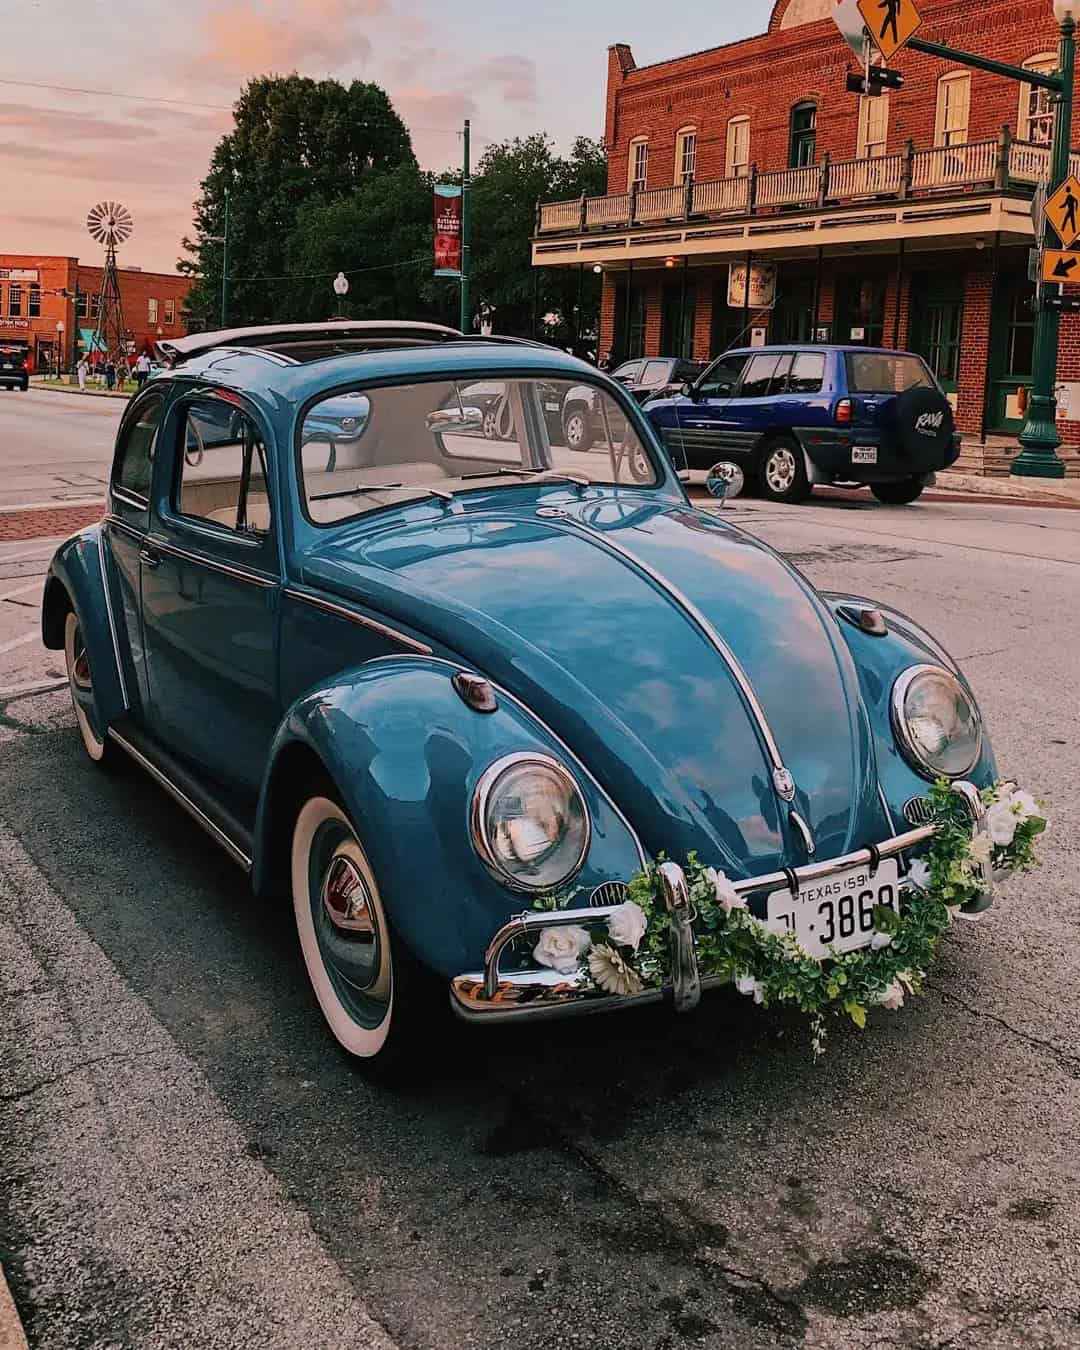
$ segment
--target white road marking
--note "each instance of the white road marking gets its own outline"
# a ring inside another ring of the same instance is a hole
[[[0,654],[3,654],[20,646],[26,645],[34,641],[40,641],[41,637],[40,630],[36,628],[30,632],[0,645]]]
[[[0,596],[0,603],[7,601],[24,594],[27,594],[38,589],[44,585],[44,573],[29,584],[6,593]]]

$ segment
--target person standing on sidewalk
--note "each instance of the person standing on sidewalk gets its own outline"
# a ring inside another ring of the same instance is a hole
[[[139,356],[134,367],[134,374],[138,390],[141,390],[145,384],[149,376],[151,363],[145,349]]]
[[[110,357],[106,362],[104,370],[106,387],[109,392],[113,391],[116,381],[116,366]]]
[[[76,366],[76,373],[80,392],[85,392],[86,384],[89,371],[89,365],[85,355],[81,355]]]

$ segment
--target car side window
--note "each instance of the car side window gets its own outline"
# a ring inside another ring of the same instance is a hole
[[[185,406],[180,424],[182,454],[178,455],[179,471],[174,506],[179,515],[202,520],[247,536],[265,536],[271,531],[271,507],[267,484],[266,450],[258,428],[249,415],[223,398],[195,399]]]
[[[669,362],[665,360],[650,360],[645,363],[639,383],[646,387],[654,387],[664,384],[668,379]]]
[[[613,371],[612,376],[614,379],[631,383],[636,382],[642,363],[639,361],[633,361],[624,364]]]
[[[766,397],[780,365],[782,354],[774,353],[762,353],[751,358],[737,396],[744,399]]]
[[[769,396],[774,396],[789,391],[789,377],[793,362],[793,353],[783,353],[780,357],[768,391]]]
[[[800,352],[795,355],[788,382],[789,393],[800,394],[812,394],[820,392],[824,383],[825,369],[825,354],[820,352]]]
[[[114,459],[113,486],[144,499],[149,497],[155,445],[165,403],[164,391],[156,391],[134,405],[121,430]]]
[[[707,371],[698,387],[699,395],[704,398],[730,397],[734,393],[745,362],[744,356],[730,359],[721,358]]]

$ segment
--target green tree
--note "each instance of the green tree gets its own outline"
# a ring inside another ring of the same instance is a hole
[[[369,176],[416,164],[409,135],[384,90],[373,84],[354,80],[348,87],[335,80],[315,80],[295,75],[261,77],[248,82],[234,108],[234,128],[216,146],[195,207],[194,234],[182,242],[188,256],[178,264],[180,270],[196,278],[186,306],[193,324],[207,327],[219,322],[226,190],[229,209],[229,322],[255,322],[281,314],[277,279],[286,273],[289,242],[300,210],[309,202],[329,203],[353,196]]]

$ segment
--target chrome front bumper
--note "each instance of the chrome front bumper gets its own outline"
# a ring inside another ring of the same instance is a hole
[[[535,935],[547,928],[578,924],[588,925],[607,918],[615,909],[611,906],[551,911],[527,911],[511,919],[496,932],[486,952],[483,971],[456,976],[450,983],[451,1006],[464,1020],[488,1023],[590,1014],[670,1000],[678,1012],[695,1008],[703,991],[727,982],[722,978],[699,975],[686,880],[681,867],[669,862],[660,866],[660,881],[667,907],[672,916],[671,937],[672,984],[662,989],[647,989],[635,995],[606,995],[584,986],[581,975],[563,975],[547,968],[502,974],[498,966],[504,950],[516,940]],[[894,857],[929,841],[937,828],[928,824],[837,858],[733,882],[735,889],[741,896],[809,883],[836,872]],[[978,788],[962,780],[953,784],[953,790],[963,797],[971,813],[974,835],[985,832],[985,809]],[[992,868],[983,866],[981,911],[990,906],[993,888]]]

